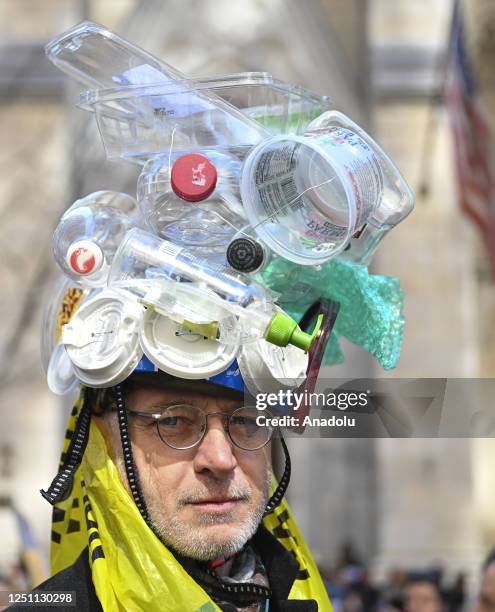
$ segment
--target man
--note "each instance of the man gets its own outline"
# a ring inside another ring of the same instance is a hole
[[[59,590],[68,610],[202,612],[218,610],[260,612],[331,611],[326,591],[314,562],[283,498],[290,478],[290,462],[283,438],[279,439],[287,460],[278,484],[271,474],[272,429],[256,422],[256,410],[245,407],[243,391],[276,395],[280,388],[312,394],[340,305],[328,297],[335,287],[349,286],[338,298],[349,302],[351,320],[357,329],[373,329],[373,340],[364,344],[390,367],[397,361],[402,335],[402,294],[395,279],[369,279],[362,266],[344,262],[336,274],[308,274],[344,248],[327,241],[334,228],[337,244],[352,232],[335,221],[306,225],[292,194],[299,154],[268,150],[264,164],[275,172],[273,184],[251,186],[265,211],[254,227],[247,211],[251,196],[241,205],[247,178],[240,165],[250,146],[258,144],[259,133],[239,122],[240,113],[211,92],[199,94],[186,84],[183,95],[149,95],[147,85],[173,85],[181,75],[160,60],[98,24],[85,21],[57,37],[45,47],[52,62],[85,87],[123,88],[122,110],[111,104],[104,121],[121,156],[143,161],[166,157],[163,176],[143,169],[138,186],[139,204],[116,192],[96,192],[76,201],[69,210],[78,214],[62,218],[54,234],[54,253],[64,277],[53,294],[44,321],[43,351],[50,389],[63,396],[81,382],[81,395],[72,411],[58,474],[43,495],[54,506],[51,560],[52,578],[38,588],[38,594]],[[277,243],[276,252],[289,255],[273,257],[256,230],[280,224],[292,245]],[[232,167],[225,176],[204,153],[216,145]],[[218,183],[225,181],[225,220],[211,197]],[[197,157],[212,171],[208,184],[197,186]],[[290,416],[295,407],[281,398],[276,415]],[[404,200],[412,204],[406,185],[396,176]],[[293,295],[300,273],[306,295]],[[162,232],[150,219],[156,213],[165,224]],[[310,410],[306,400],[297,407],[299,418]],[[168,201],[183,200],[172,215]],[[285,228],[285,220],[289,207],[295,216]],[[81,265],[74,253],[85,253],[85,266]],[[348,226],[354,223],[350,205]]]
[[[75,592],[76,610],[162,610],[293,611],[331,610],[321,579],[284,502],[279,503],[288,479],[288,465],[281,481],[285,484],[270,499],[272,429],[256,425],[254,410],[243,406],[243,393],[210,382],[178,380],[161,372],[149,373],[136,372],[119,386],[98,390],[86,388],[71,416],[62,467],[45,496],[52,501],[69,480],[71,492],[54,506],[52,566],[62,570],[37,588],[36,592]],[[81,451],[76,441],[84,432],[85,417],[90,428],[80,466],[67,478]]]
[[[404,597],[404,608],[405,612],[443,612],[445,608],[440,590],[437,583],[432,579],[426,576],[418,576],[409,581],[405,588]]]
[[[495,548],[488,556],[483,565],[482,572],[482,576],[480,590],[474,612],[490,612],[495,610]]]

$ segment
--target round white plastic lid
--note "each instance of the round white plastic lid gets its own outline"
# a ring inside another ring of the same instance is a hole
[[[52,392],[58,395],[65,395],[77,387],[79,382],[70,359],[63,344],[60,341],[55,347],[48,364],[47,373],[47,380],[49,388]]]
[[[104,388],[116,385],[127,379],[132,373],[142,357],[142,352],[140,349],[135,357],[123,365],[120,370],[112,369],[109,368],[96,373],[78,368],[74,366],[74,370],[79,380],[88,386],[98,388]]]
[[[209,339],[197,333],[192,332],[182,325],[152,310],[147,310],[143,316],[141,328],[141,345],[144,353],[159,369],[177,377],[195,380],[210,377],[223,371],[232,364],[239,351],[239,344],[235,342],[228,344]]]
[[[99,245],[90,240],[80,240],[71,244],[67,250],[66,261],[69,268],[74,274],[84,276],[92,274],[100,269],[104,260],[103,252]]]
[[[139,327],[143,312],[142,306],[135,301],[134,297],[118,291],[108,289],[102,291],[81,306],[70,323],[62,328],[62,339],[78,378],[87,385],[97,387],[111,386],[123,381],[133,370],[142,356],[139,340]]]
[[[239,368],[243,379],[251,394],[277,392],[282,389],[292,389],[302,384],[306,377],[309,355],[300,349],[291,345],[280,347],[268,342],[264,338],[255,342],[246,344],[242,346],[238,359]]]

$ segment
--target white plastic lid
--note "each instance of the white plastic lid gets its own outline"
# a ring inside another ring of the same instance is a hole
[[[67,251],[66,261],[69,268],[74,274],[84,276],[92,274],[100,269],[104,260],[103,252],[99,245],[90,240],[80,240],[71,244]]]
[[[228,344],[209,339],[197,333],[192,332],[180,324],[150,309],[146,311],[142,319],[141,334],[141,346],[146,356],[161,370],[180,378],[193,379],[204,379],[215,375],[223,371],[233,362],[239,351],[239,344],[235,342]]]
[[[55,347],[48,364],[47,373],[47,380],[50,390],[57,395],[64,395],[76,388],[78,384],[78,380],[70,359],[63,344],[60,341]]]
[[[268,342],[261,338],[258,342],[243,344],[238,359],[239,368],[246,386],[252,395],[259,393],[276,393],[280,390],[292,389],[302,384],[306,377],[309,355],[300,349],[292,345],[280,347]]]
[[[125,293],[108,289],[102,291],[81,306],[70,323],[62,327],[62,339],[78,378],[87,385],[95,387],[103,387],[119,384],[132,372],[142,356],[139,340],[139,327],[143,312],[142,306],[138,304],[132,296],[128,297]]]

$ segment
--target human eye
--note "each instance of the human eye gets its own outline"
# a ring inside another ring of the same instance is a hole
[[[198,415],[196,410],[193,406],[183,405],[175,405],[167,407],[163,410],[161,416],[158,421],[159,426],[174,429],[176,429],[194,426],[198,420]]]
[[[254,435],[258,431],[259,427],[256,421],[256,415],[249,413],[243,413],[239,414],[233,414],[231,417],[231,425],[238,430],[241,428],[246,435]]]
[[[163,413],[158,421],[158,433],[163,441],[175,448],[186,448],[194,444],[197,440],[204,426],[203,419],[200,411],[193,406],[184,405],[178,406],[169,406]]]
[[[179,423],[181,421],[182,417],[178,416],[174,415],[176,416],[162,416],[158,421],[159,425],[169,427],[176,427]]]
[[[256,422],[255,418],[253,416],[241,415],[233,415],[231,418],[232,423],[236,425],[251,425]]]
[[[266,444],[271,436],[271,432],[265,427],[259,425],[257,421],[259,414],[257,410],[249,407],[244,407],[235,411],[230,417],[229,427],[232,440],[239,447],[246,450],[255,450],[260,448]]]

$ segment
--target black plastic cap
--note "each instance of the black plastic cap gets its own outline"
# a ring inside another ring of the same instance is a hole
[[[251,272],[260,268],[264,260],[264,251],[261,245],[253,239],[247,238],[235,238],[229,245],[227,251],[227,260],[230,266],[236,270],[242,272]]]

